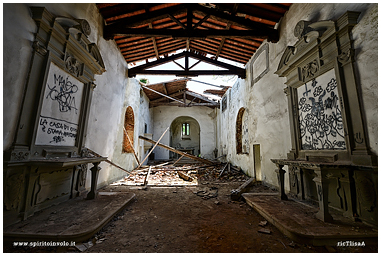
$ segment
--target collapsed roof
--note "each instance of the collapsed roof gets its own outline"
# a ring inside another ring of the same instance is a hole
[[[161,106],[178,106],[182,107],[201,106],[205,106],[213,108],[218,107],[219,109],[220,103],[211,99],[195,92],[191,91],[186,88],[187,83],[190,79],[183,78],[170,81],[147,85],[140,83],[145,93],[150,101],[150,107]]]

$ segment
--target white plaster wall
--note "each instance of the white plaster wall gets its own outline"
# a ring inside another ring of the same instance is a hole
[[[353,28],[353,34],[355,53],[355,58],[357,62],[355,64],[356,70],[357,82],[360,87],[361,100],[365,110],[365,122],[369,135],[369,143],[371,150],[378,155],[378,5],[374,4],[367,10],[363,11],[359,18],[359,24]]]
[[[99,101],[93,99],[94,107],[90,117],[98,122],[103,123],[102,129],[98,128],[93,131],[89,130],[89,134],[94,134],[94,137],[99,136],[104,136],[102,143],[92,140],[88,140],[88,144],[98,148],[97,152],[103,150],[105,155],[113,162],[125,169],[130,170],[134,169],[138,165],[133,153],[122,153],[125,114],[127,107],[131,106],[134,113],[134,136],[133,140],[134,148],[140,162],[144,159],[143,141],[138,139],[138,136],[144,134],[144,124],[147,124],[148,131],[152,130],[151,116],[149,108],[149,101],[144,92],[140,93],[141,86],[136,79],[125,79],[126,84],[119,84],[114,92],[109,94],[110,99],[102,100],[105,104],[99,104]],[[128,173],[106,163],[102,163],[102,170],[99,175],[99,180],[100,186],[128,175]],[[104,77],[105,81],[113,81],[108,77]],[[104,97],[104,94],[99,94],[99,97]],[[119,72],[124,74],[125,70]]]
[[[227,154],[227,161],[239,166],[250,176],[254,176],[253,157],[253,144],[260,144],[261,158],[261,172],[256,174],[257,178],[270,185],[277,186],[277,177],[274,171],[276,167],[269,159],[276,158],[286,158],[291,146],[287,100],[283,90],[285,86],[285,78],[280,78],[274,73],[277,69],[280,59],[286,47],[294,45],[298,39],[294,36],[294,28],[298,21],[303,20],[311,21],[328,20],[335,20],[347,11],[360,11],[359,23],[353,31],[354,46],[356,50],[356,59],[357,77],[365,110],[365,119],[369,133],[371,150],[377,153],[377,129],[378,125],[377,114],[377,67],[377,58],[378,54],[377,41],[377,4],[363,4],[359,3],[347,4],[332,4],[328,3],[320,4],[308,3],[310,4],[293,4],[283,18],[279,26],[280,34],[280,39],[278,43],[269,43],[269,72],[252,86],[250,82],[252,78],[249,71],[251,60],[247,66],[247,76],[245,80],[239,79],[233,87],[227,92],[228,100],[228,109],[220,113],[219,126],[219,149],[222,154]],[[236,154],[235,127],[238,110],[244,106],[249,116],[249,135],[250,151],[248,155]],[[286,175],[286,190],[289,190],[288,175]]]
[[[153,108],[153,119],[154,127],[153,140],[157,141],[163,133],[171,124],[173,120],[180,116],[188,116],[194,118],[200,124],[200,153],[202,158],[213,159],[214,157],[213,151],[217,146],[216,141],[216,135],[217,131],[216,127],[217,119],[216,109],[198,106],[188,107],[158,106]],[[155,159],[169,159],[169,150],[157,146],[153,152],[155,153]],[[168,130],[161,140],[160,142],[166,145],[170,145],[170,131]]]
[[[14,138],[17,127],[18,116],[20,111],[22,98],[32,54],[32,43],[34,39],[34,35],[36,28],[34,21],[32,20],[28,6],[24,4],[5,4],[3,6],[3,91],[3,150],[8,149],[11,145]]]
[[[22,95],[30,65],[32,49],[36,27],[35,23],[31,17],[29,6],[39,6],[46,7],[49,12],[55,16],[63,16],[80,19],[85,19],[89,22],[91,29],[90,42],[97,44],[105,65],[106,72],[101,75],[95,75],[95,81],[96,87],[93,93],[89,117],[87,135],[84,146],[98,153],[124,168],[129,170],[135,167],[136,163],[133,154],[122,154],[123,128],[125,111],[128,106],[132,106],[135,116],[135,142],[138,142],[138,134],[144,132],[144,122],[152,130],[151,114],[148,105],[148,98],[143,94],[140,98],[140,86],[135,79],[128,80],[127,75],[127,64],[113,40],[106,41],[102,36],[103,26],[103,20],[95,4],[87,3],[64,3],[55,4],[42,3],[38,4],[4,4],[4,38],[3,42],[4,60],[3,97],[4,116],[3,145],[4,150],[11,146],[16,128]],[[124,176],[126,173],[107,163],[103,162],[99,165],[102,169],[99,174],[98,183],[101,186]],[[88,170],[86,187],[90,186],[91,174]],[[142,158],[143,152],[139,152],[139,143],[135,143],[135,149]]]

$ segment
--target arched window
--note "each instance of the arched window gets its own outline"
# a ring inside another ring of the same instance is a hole
[[[247,154],[249,151],[248,130],[248,117],[245,108],[241,107],[237,115],[236,126],[236,150],[237,154]]]
[[[123,135],[124,133],[123,140],[123,152],[126,153],[133,153],[134,137],[134,114],[133,110],[131,106],[129,106],[126,110],[124,124]]]

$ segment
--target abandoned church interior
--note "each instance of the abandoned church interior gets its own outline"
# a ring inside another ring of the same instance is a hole
[[[35,4],[11,3],[3,4],[3,225],[4,249],[9,252],[37,252],[47,250],[71,252],[304,252],[377,252],[378,227],[378,3],[238,3],[45,3]],[[217,80],[199,81],[202,77],[216,77],[229,81],[222,85]],[[197,84],[201,92],[191,88],[190,83]],[[155,78],[170,78],[155,82]],[[18,246],[22,242],[30,243],[26,246]]]

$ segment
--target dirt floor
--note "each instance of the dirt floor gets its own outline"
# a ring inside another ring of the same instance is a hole
[[[39,249],[24,249],[18,252],[71,252],[98,253],[293,253],[297,252],[310,253],[317,252],[321,253],[334,252],[377,252],[377,247],[319,247],[296,243],[288,238],[283,234],[243,201],[232,201],[230,196],[232,189],[236,189],[249,178],[237,172],[233,179],[227,173],[225,178],[217,173],[215,169],[199,176],[198,185],[186,186],[147,186],[149,187],[125,185],[118,183],[104,187],[99,191],[132,192],[136,194],[134,201],[91,239],[79,245],[75,248],[47,248],[43,251]],[[250,192],[277,192],[257,183]]]

